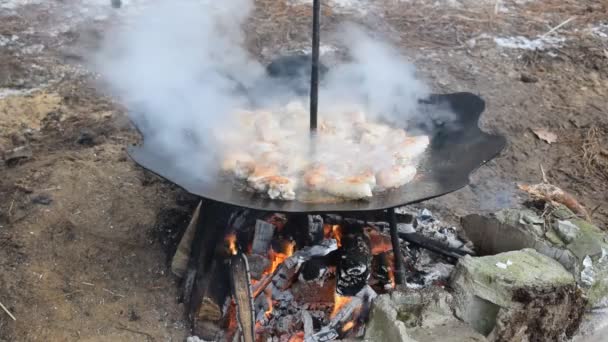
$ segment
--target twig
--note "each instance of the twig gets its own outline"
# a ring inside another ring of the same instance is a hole
[[[14,203],[14,198],[11,202],[11,203],[8,210],[7,214],[10,219],[11,215],[11,214]]]
[[[123,297],[123,298],[126,296],[119,294],[118,294],[108,289],[104,288],[102,290],[111,294],[118,297]]]
[[[541,163],[540,165],[540,170],[542,175],[542,179],[543,183],[549,183],[547,179],[546,174],[542,165]]]
[[[10,311],[0,302],[0,306],[8,315],[13,321],[16,321],[16,319]]]
[[[127,327],[121,323],[117,323],[120,325],[116,328],[118,329],[128,331],[137,334],[145,336],[150,340],[153,341],[155,341],[155,339],[151,334],[144,332],[132,329]]]
[[[573,16],[556,26],[551,29],[546,33],[541,36],[541,38],[545,38],[546,37],[552,33],[556,31],[565,25],[572,21],[577,17],[575,16]]]
[[[590,217],[592,217],[597,210],[601,207],[601,204],[598,204],[597,206],[590,211],[589,216]]]

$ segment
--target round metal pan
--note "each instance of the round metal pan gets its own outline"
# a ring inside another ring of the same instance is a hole
[[[175,165],[175,156],[162,154],[146,145],[145,138],[141,145],[128,147],[128,152],[132,159],[142,167],[176,184],[191,193],[205,198],[241,207],[274,212],[305,212],[312,213],[380,210],[428,200],[458,190],[468,184],[470,174],[479,167],[499,154],[507,143],[504,137],[483,132],[478,125],[479,118],[485,107],[485,102],[479,97],[470,93],[453,93],[455,94],[434,95],[424,102],[424,110],[430,113],[448,108],[455,112],[455,120],[449,125],[437,125],[428,133],[431,137],[431,143],[421,164],[415,180],[401,187],[376,194],[371,199],[333,203],[310,203],[298,201],[272,200],[262,195],[247,191],[238,190],[231,181],[218,177],[216,182],[205,181],[194,172],[186,172]]]

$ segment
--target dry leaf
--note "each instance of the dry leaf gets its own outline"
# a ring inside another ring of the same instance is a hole
[[[548,143],[549,144],[553,143],[557,141],[557,135],[545,129],[532,129],[533,133],[540,139]]]

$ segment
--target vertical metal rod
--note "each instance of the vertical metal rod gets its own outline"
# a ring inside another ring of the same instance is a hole
[[[317,128],[318,98],[319,68],[319,57],[320,35],[320,0],[313,0],[313,16],[312,39],[312,53],[311,76],[310,101],[310,126],[311,134],[315,132]]]
[[[403,265],[403,259],[400,247],[397,227],[396,216],[394,208],[387,209],[388,218],[390,229],[391,240],[393,249],[394,261],[394,270],[395,282],[397,285],[401,285],[405,284],[405,273]]]

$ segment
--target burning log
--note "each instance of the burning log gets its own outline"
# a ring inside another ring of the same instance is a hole
[[[252,254],[265,255],[267,252],[271,243],[275,230],[274,225],[265,221],[261,220],[257,220],[255,226],[255,233],[252,246]]]
[[[280,265],[274,270],[272,282],[274,286],[281,290],[284,290],[289,287],[300,267],[304,262],[309,260],[314,257],[326,256],[337,249],[337,241],[333,239],[327,239],[320,244],[310,247],[306,247],[299,250],[289,257]]]
[[[310,246],[318,244],[323,240],[324,236],[323,228],[324,224],[323,218],[319,215],[294,214],[290,216],[285,227],[285,233],[293,237],[298,246]]]
[[[342,246],[340,259],[338,264],[337,293],[343,295],[352,296],[356,294],[366,285],[369,278],[372,258],[371,249],[369,241],[363,233],[362,227],[358,227],[350,226],[350,230],[342,236],[341,241]]]
[[[342,298],[347,301],[346,303],[342,302],[342,306],[338,308],[338,312],[334,309],[330,323],[321,329],[320,331],[305,339],[305,342],[320,342],[333,340],[338,338],[342,332],[347,331],[353,327],[351,326],[344,330],[345,325],[349,325],[358,319],[358,316],[366,303],[374,299],[377,295],[373,289],[368,286],[364,286],[354,297]]]
[[[240,252],[239,254],[232,256],[230,260],[233,297],[237,307],[236,314],[237,320],[242,337],[242,342],[255,342],[255,334],[254,330],[255,324],[255,315],[251,293],[250,284],[250,279],[247,260],[246,256]]]
[[[197,319],[201,321],[206,321],[219,322],[223,317],[225,312],[223,305],[229,294],[229,289],[226,285],[229,281],[229,276],[226,271],[227,265],[225,258],[216,257],[212,264],[212,266],[203,281],[201,286],[202,290],[200,302],[197,307],[196,314]]]

